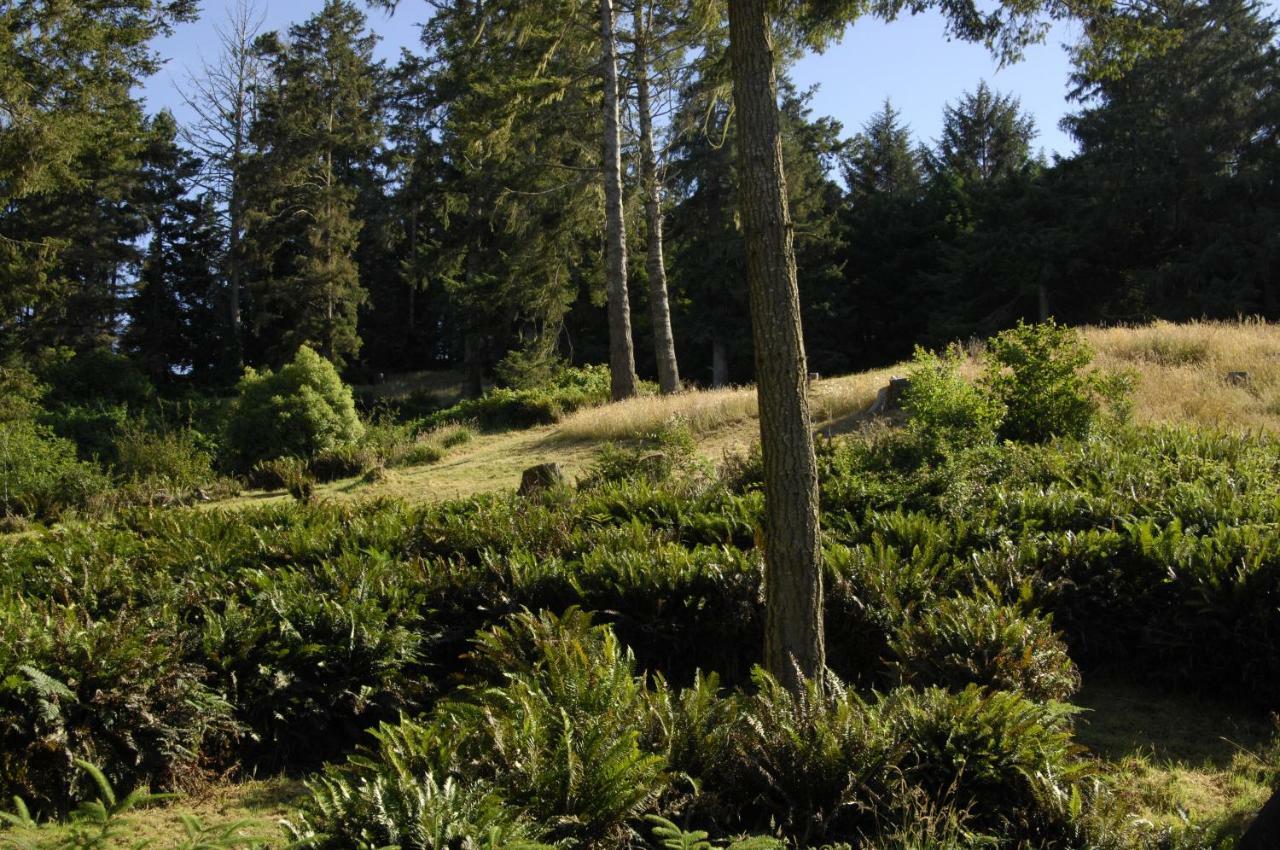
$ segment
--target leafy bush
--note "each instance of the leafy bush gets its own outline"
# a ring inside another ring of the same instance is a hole
[[[423,639],[412,575],[397,575],[383,559],[353,556],[308,570],[246,571],[240,578],[242,600],[220,604],[221,611],[206,611],[201,654],[215,671],[235,707],[237,718],[255,734],[250,754],[254,762],[276,766],[301,763],[314,764],[343,752],[367,728],[395,716],[423,694],[429,683],[416,673]]]
[[[334,366],[306,346],[300,348],[293,361],[276,372],[247,370],[239,385],[239,395],[227,426],[227,442],[241,467],[249,468],[259,461],[285,457],[312,458],[324,450],[355,443],[365,430],[357,416],[350,388],[343,384]]]
[[[251,486],[266,490],[290,489],[297,486],[311,475],[306,461],[293,457],[282,457],[257,462],[249,472],[248,479]]]
[[[908,429],[935,452],[972,445],[992,442],[1004,414],[1004,404],[994,400],[962,377],[959,368],[964,356],[960,348],[951,348],[940,356],[917,347],[908,383],[902,398],[903,409],[908,413]]]
[[[895,667],[902,680],[917,686],[935,685],[957,690],[973,684],[1020,692],[1033,701],[1068,700],[1080,686],[1080,677],[1061,639],[1055,634],[1048,618],[1024,617],[1017,609],[987,597],[952,597],[928,607],[903,624],[889,645],[896,658]]]
[[[1107,376],[1089,368],[1094,353],[1077,331],[1051,321],[1030,326],[1022,323],[997,335],[988,342],[984,383],[989,392],[1004,405],[1006,412],[999,430],[1004,438],[1030,442],[1042,442],[1054,436],[1082,437],[1086,434],[1096,418],[1105,400],[1122,408],[1130,379],[1124,375]]]
[[[318,481],[327,482],[364,475],[368,471],[380,466],[382,462],[374,451],[356,445],[343,445],[321,451],[307,463],[307,469]]]
[[[211,455],[203,449],[201,435],[189,430],[175,430],[155,433],[134,424],[122,430],[115,439],[116,472],[127,479],[152,479],[180,488],[192,488],[207,484],[214,478]]]
[[[117,405],[137,411],[155,397],[155,390],[143,371],[128,357],[103,348],[98,348],[73,354],[65,351],[58,352],[39,370],[42,378],[50,387],[48,400],[53,403],[71,405],[88,403],[109,406]]]
[[[131,787],[144,784],[162,790],[189,788],[203,780],[207,768],[216,766],[236,728],[230,719],[230,705],[202,683],[202,669],[182,659],[182,642],[172,621],[120,612],[109,618],[93,620],[77,607],[0,599],[0,795],[20,795],[43,811],[66,811],[78,797],[79,774],[74,760],[85,759],[104,764],[111,781]]]
[[[54,436],[44,428],[29,421],[0,421],[0,514],[25,516],[40,519],[56,519],[67,509],[85,507],[94,496],[108,489],[106,477],[93,465],[79,461],[76,456],[75,446],[69,441]]]
[[[633,659],[607,627],[592,625],[590,616],[570,608],[561,619],[549,613],[519,615],[477,637],[477,664],[504,677],[501,687],[477,687],[440,707],[441,723],[460,763],[476,778],[494,783],[504,798],[546,828],[549,837],[593,841],[620,838],[628,824],[656,800],[666,784],[661,758],[640,748],[640,733],[647,710],[643,682],[635,673]]]
[[[450,850],[459,846],[488,850],[538,850],[544,846],[534,842],[538,832],[501,799],[488,784],[446,778],[442,783],[436,779],[435,766],[441,759],[440,742],[433,729],[406,720],[397,726],[384,726],[373,732],[374,746],[340,766],[328,768],[323,775],[307,784],[311,795],[303,805],[296,824],[286,824],[293,840],[324,850],[380,850],[391,846],[411,850]]]
[[[581,408],[607,403],[610,398],[609,374],[606,365],[559,369],[547,384],[532,387],[493,389],[479,398],[464,400],[425,419],[429,426],[474,422],[480,427],[492,429],[518,429],[550,424]]]
[[[606,443],[598,449],[596,461],[583,484],[591,487],[606,482],[620,482],[639,478],[655,484],[667,481],[678,470],[695,470],[700,468],[696,439],[686,424],[676,420],[633,444]]]
[[[34,421],[42,410],[41,403],[49,389],[39,381],[31,371],[18,364],[0,365],[0,422],[21,421]]]

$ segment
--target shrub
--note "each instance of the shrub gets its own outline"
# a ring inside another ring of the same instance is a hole
[[[250,485],[256,488],[266,490],[291,490],[309,477],[308,465],[305,461],[292,457],[282,457],[277,459],[259,461],[251,468],[248,478]]]
[[[369,449],[352,445],[344,445],[320,451],[307,465],[307,469],[318,481],[327,482],[364,475],[368,471],[381,465],[382,462],[376,453]]]
[[[297,824],[285,823],[290,836],[301,845],[328,850],[380,850],[391,846],[405,850],[451,850],[458,847],[473,847],[479,850],[540,850],[545,846],[534,843],[538,832],[485,783],[435,779],[441,742],[432,728],[404,720],[399,726],[384,726],[372,733],[375,745],[340,766],[328,768],[324,775],[308,783],[310,798],[302,805]]]
[[[646,435],[634,444],[605,443],[597,452],[597,458],[583,485],[593,486],[603,483],[642,479],[654,484],[665,482],[678,470],[695,470],[705,465],[698,462],[697,443],[690,429],[679,420],[674,420],[652,434]]]
[[[1023,616],[1017,609],[987,597],[954,597],[927,607],[904,623],[890,643],[899,677],[905,682],[918,686],[936,685],[958,691],[971,684],[1019,692],[1034,701],[1068,700],[1080,686],[1080,677],[1061,639],[1055,634],[1048,618]]]
[[[424,421],[431,426],[471,422],[488,429],[526,428],[555,423],[568,414],[585,407],[607,403],[610,398],[609,372],[607,366],[588,366],[580,368],[566,368],[557,371],[549,383],[534,387],[493,389],[479,398],[465,400],[430,416]]]
[[[717,808],[735,819],[734,827],[748,830],[775,827],[802,846],[854,835],[870,823],[869,809],[886,780],[886,772],[894,757],[892,742],[878,732],[867,705],[830,674],[824,685],[810,681],[794,694],[759,669],[755,675],[756,693],[738,699],[723,755],[711,768],[705,789],[717,797]]]
[[[476,654],[480,668],[500,672],[506,682],[500,687],[477,687],[441,707],[441,723],[455,749],[455,756],[474,778],[494,782],[502,796],[547,829],[549,838],[595,842],[621,838],[628,825],[655,801],[666,785],[662,759],[640,748],[640,734],[646,715],[645,693],[630,653],[622,648],[610,628],[592,625],[590,616],[571,608],[561,619],[551,614],[521,614],[477,637]]]
[[[412,706],[430,685],[417,668],[423,641],[414,576],[369,553],[354,555],[308,569],[250,570],[240,575],[240,600],[219,601],[215,610],[202,611],[203,629],[201,655],[216,672],[235,708],[237,718],[254,733],[255,742],[249,754],[255,763],[278,767],[289,764],[314,764],[344,752],[365,730]]]
[[[41,376],[50,386],[49,401],[69,405],[88,403],[99,405],[119,405],[137,411],[155,396],[155,390],[143,371],[127,357],[102,348],[98,348],[69,355],[66,351],[57,353],[52,361],[40,369]]]
[[[289,456],[310,459],[322,451],[356,442],[365,431],[356,414],[350,388],[343,384],[334,366],[306,346],[300,348],[293,361],[276,372],[247,370],[239,385],[239,394],[227,426],[227,442],[241,467],[248,468],[259,461]]]
[[[1121,411],[1132,378],[1122,375],[1107,376],[1089,368],[1094,352],[1074,329],[1050,321],[1042,324],[1028,325],[1022,323],[997,335],[988,344],[983,382],[989,392],[1005,406],[1006,412],[999,431],[1004,438],[1030,442],[1042,442],[1054,436],[1080,437],[1087,433],[1105,400]]]
[[[921,789],[927,798],[970,815],[967,827],[1008,840],[1040,840],[1059,838],[1070,831],[1078,784],[1094,770],[1079,755],[1081,748],[1072,742],[1072,708],[1059,703],[1035,703],[1014,692],[988,691],[972,685],[954,694],[934,687],[923,691],[901,689],[886,695],[876,707],[877,724],[893,742],[895,768],[907,786]]]
[[[209,483],[214,477],[211,455],[203,449],[201,435],[189,430],[180,430],[155,433],[136,425],[130,425],[117,434],[115,441],[116,472],[127,479],[152,479],[179,488],[193,488]]]
[[[35,420],[42,410],[41,403],[48,391],[47,387],[40,383],[33,373],[21,365],[0,365],[0,423],[20,420],[27,421]]]
[[[0,795],[20,795],[43,811],[66,811],[75,800],[80,779],[74,759],[85,759],[103,764],[112,782],[129,787],[145,784],[163,791],[190,788],[204,779],[206,769],[216,765],[235,729],[227,703],[203,685],[200,668],[182,660],[182,642],[172,621],[122,612],[96,621],[75,607],[0,599]]]
[[[420,439],[401,449],[393,456],[391,465],[395,467],[405,467],[425,465],[437,462],[443,458],[445,453],[443,449],[438,445],[425,439]]]
[[[908,427],[911,433],[923,441],[930,451],[935,452],[993,441],[1004,411],[1003,404],[994,400],[962,377],[959,368],[964,356],[960,348],[951,348],[940,356],[917,347],[909,377],[909,383],[903,394],[902,405],[908,416]]]
[[[86,507],[92,497],[108,488],[107,480],[97,467],[77,460],[75,448],[71,442],[54,436],[44,428],[31,422],[18,420],[0,423],[0,514],[20,515],[40,519],[57,519],[66,509]]]

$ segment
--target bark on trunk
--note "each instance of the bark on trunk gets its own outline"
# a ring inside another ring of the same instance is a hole
[[[479,398],[483,393],[483,344],[479,333],[466,333],[464,340],[464,395],[468,398]]]
[[[729,382],[728,356],[724,340],[717,335],[712,341],[712,386],[717,388],[727,386]]]
[[[653,136],[647,43],[648,27],[644,19],[645,4],[637,0],[634,7],[635,69],[637,86],[640,139],[640,176],[644,194],[647,225],[647,253],[646,262],[656,361],[660,390],[664,395],[680,392],[681,384],[672,330],[665,268],[660,184],[658,178]]]
[[[817,469],[806,389],[807,367],[803,344],[795,255],[783,166],[772,35],[765,0],[732,0],[728,3],[734,100],[739,119],[738,136],[739,198],[747,255],[747,274],[757,376],[766,501],[765,556],[766,613],[764,667],[792,690],[805,678],[822,677],[825,663],[821,550],[819,538]]]
[[[626,234],[623,208],[618,95],[619,90],[612,0],[600,0],[600,8],[604,94],[604,139],[603,143],[606,232],[606,262],[610,348],[611,392],[613,400],[627,399],[637,394],[637,381],[631,329],[627,277]]]

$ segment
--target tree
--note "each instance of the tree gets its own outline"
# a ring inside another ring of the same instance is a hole
[[[170,382],[182,376],[204,383],[233,378],[238,365],[226,357],[231,329],[220,272],[222,242],[215,202],[208,194],[191,194],[202,164],[176,143],[174,119],[165,112],[156,118],[157,136],[145,164],[146,210],[150,240],[133,294],[128,305],[129,320],[122,344],[156,383]]]
[[[807,369],[800,323],[800,309],[791,220],[787,204],[776,91],[773,15],[780,8],[767,0],[728,0],[734,99],[739,116],[739,166],[747,271],[758,372],[758,388],[766,494],[766,617],[765,662],[767,669],[792,689],[805,677],[822,677],[825,660],[822,620],[822,571],[819,535],[817,475],[806,390]],[[980,11],[973,2],[939,4],[948,18],[951,33],[967,40],[983,41],[1007,59],[1017,58],[1024,45],[1044,33],[1040,5],[1011,2]],[[1080,50],[1082,60],[1102,68],[1122,60],[1144,41],[1145,28],[1110,16],[1108,0],[1070,0],[1047,7],[1052,14],[1078,13],[1087,18],[1094,41]],[[783,4],[780,11],[813,41],[822,42],[863,10],[864,4],[847,0],[812,0]],[[893,17],[905,7],[917,12],[929,4],[890,0],[875,9],[882,16]]]
[[[382,68],[372,59],[376,37],[365,32],[365,17],[346,0],[328,0],[322,10],[303,24],[293,26],[286,41],[273,33],[259,38],[258,46],[271,80],[262,92],[251,139],[258,151],[249,166],[252,189],[246,201],[246,237],[253,259],[252,287],[255,335],[267,360],[280,363],[303,345],[313,345],[338,366],[359,351],[358,309],[367,297],[355,258],[362,221],[354,215],[357,196],[371,169],[381,132],[375,105]]]
[[[218,204],[222,215],[226,243],[221,264],[228,279],[227,308],[236,360],[240,360],[241,299],[244,259],[241,245],[245,227],[245,167],[251,153],[250,136],[259,88],[265,83],[261,55],[253,48],[264,18],[252,0],[237,0],[224,25],[216,28],[220,54],[211,62],[203,63],[200,72],[189,74],[188,87],[182,98],[195,116],[183,129],[183,139],[203,161],[200,184]]]
[[[626,232],[623,200],[617,50],[612,0],[598,0],[602,51],[603,111],[604,118],[603,169],[605,204],[605,246],[607,274],[611,380],[611,395],[615,401],[633,397],[638,391],[631,326],[627,274]]]
[[[988,184],[1017,174],[1032,164],[1030,145],[1036,134],[1034,118],[1022,112],[1020,101],[1016,98],[993,91],[981,80],[975,92],[965,92],[957,103],[947,105],[944,109],[942,137],[937,144],[937,151],[930,159],[931,169],[936,173],[945,171],[956,175],[969,186]]]
[[[1072,265],[1061,270],[1056,286],[1063,293],[1062,306],[1076,315],[1088,309],[1106,319],[1232,317],[1246,312],[1280,316],[1280,289],[1276,285],[1276,224],[1280,217],[1275,191],[1278,114],[1280,110],[1280,53],[1277,48],[1278,22],[1250,0],[1152,0],[1133,11],[1134,19],[1180,37],[1166,53],[1145,58],[1123,75],[1106,77],[1080,66],[1072,77],[1081,110],[1063,121],[1082,149],[1055,177],[1068,225]]]
[[[849,188],[850,202],[856,205],[874,197],[913,197],[919,192],[922,182],[922,157],[911,136],[909,128],[901,123],[899,112],[887,98],[882,109],[864,124],[859,134],[853,139],[850,150],[843,163],[844,176]]]
[[[139,104],[131,89],[160,66],[149,42],[196,15],[195,0],[125,0],[108,4],[42,2],[38,0],[13,0],[0,7],[0,209],[0,347],[30,351],[51,344],[87,345],[112,324],[123,289],[132,223],[117,229],[110,220],[124,200],[148,136]],[[93,235],[92,246],[81,245],[76,259],[65,253],[84,237]],[[91,270],[84,263],[92,253],[100,263]]]

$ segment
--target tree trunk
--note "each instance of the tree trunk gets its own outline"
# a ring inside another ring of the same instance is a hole
[[[766,505],[765,552],[765,668],[786,686],[795,690],[804,678],[822,677],[825,664],[822,575],[817,470],[806,389],[807,367],[804,350],[793,237],[783,166],[775,71],[776,60],[766,0],[729,0],[730,48],[735,109],[739,117],[738,136],[739,200],[744,232],[758,391]]]
[[[483,342],[479,333],[469,331],[464,338],[464,396],[468,398],[479,398],[483,393]]]
[[[717,335],[712,338],[712,386],[716,388],[727,386],[729,382],[728,357],[725,342],[721,336]]]
[[[640,176],[644,194],[647,225],[647,253],[646,262],[656,361],[660,390],[664,395],[680,392],[681,384],[671,324],[663,242],[663,217],[653,138],[653,125],[647,47],[648,28],[644,19],[645,3],[636,0],[634,7],[635,66],[634,71],[637,83],[640,138]]]
[[[604,110],[604,177],[606,233],[606,263],[610,349],[611,394],[614,401],[629,398],[637,394],[637,381],[631,329],[627,276],[626,232],[623,208],[618,96],[619,90],[612,0],[600,0],[601,35],[603,50]]]

